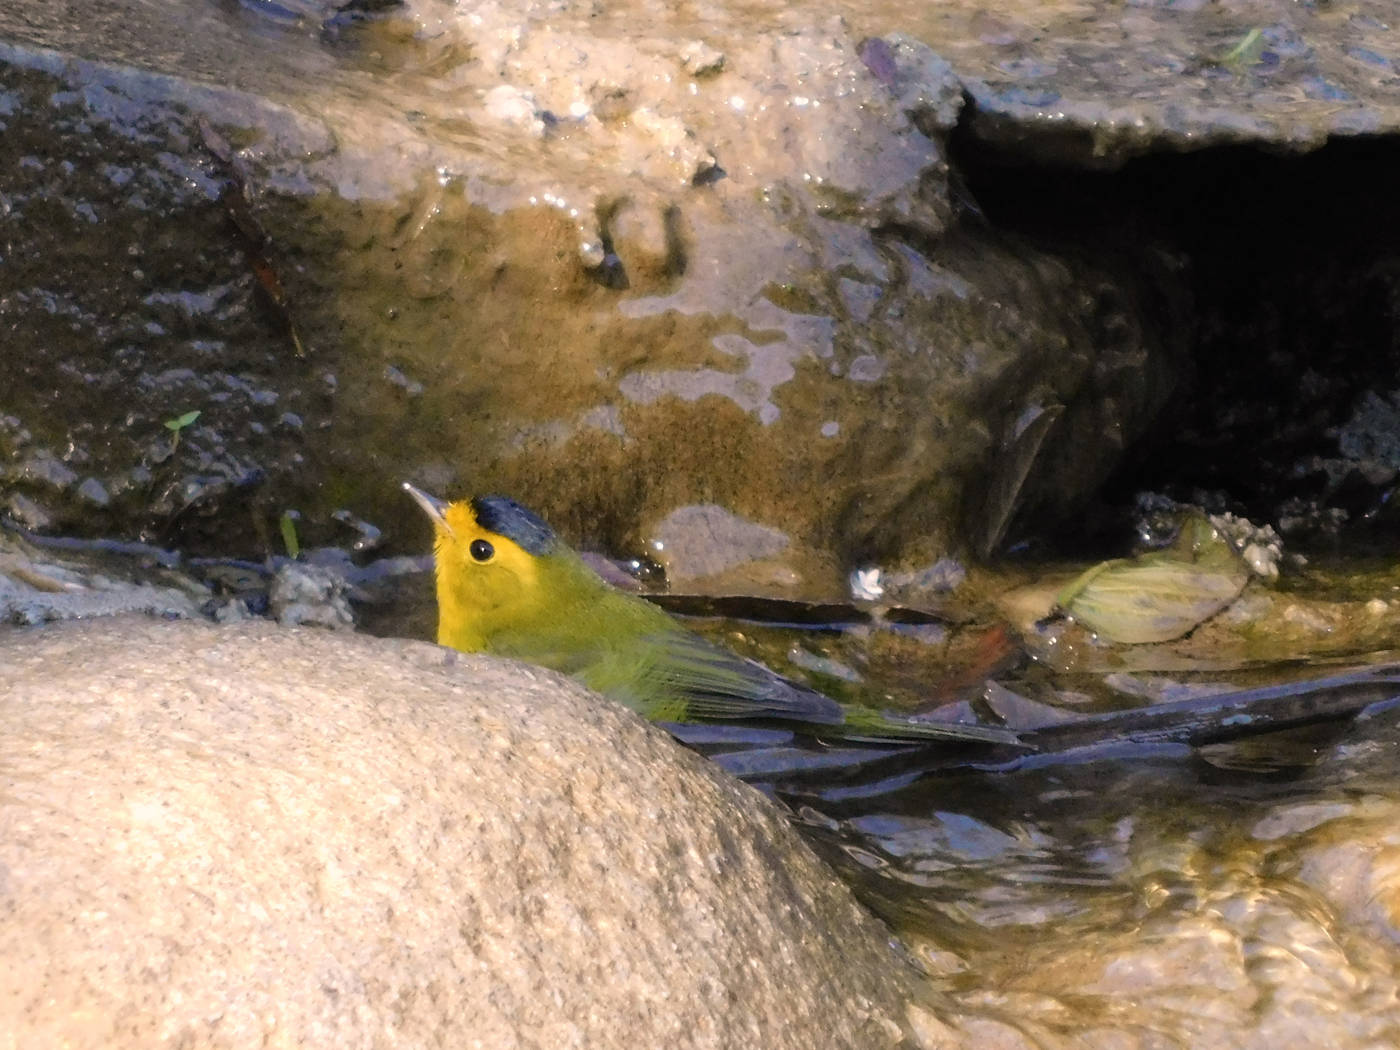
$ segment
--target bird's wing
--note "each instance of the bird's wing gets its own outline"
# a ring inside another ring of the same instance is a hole
[[[669,631],[647,638],[645,648],[652,655],[645,673],[655,691],[684,700],[688,719],[722,720],[769,718],[825,725],[840,725],[845,719],[843,708],[829,697],[786,680],[764,666],[727,651],[685,631]]]
[[[645,672],[652,695],[665,695],[684,701],[684,720],[774,719],[810,724],[818,734],[873,743],[955,740],[1024,746],[1015,731],[1001,727],[897,718],[866,707],[845,707],[821,693],[789,681],[760,664],[724,650],[689,632],[667,632],[649,640],[646,649],[655,655]]]

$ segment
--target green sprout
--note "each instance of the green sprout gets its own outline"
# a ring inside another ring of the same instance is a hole
[[[284,545],[290,558],[294,560],[298,558],[300,553],[300,546],[295,523],[301,517],[297,511],[288,509],[283,512],[279,520],[279,528]]]
[[[1263,49],[1262,33],[1260,28],[1254,26],[1243,36],[1237,44],[1220,59],[1220,65],[1237,72],[1256,63],[1259,59]]]
[[[173,453],[178,447],[180,432],[195,422],[201,414],[201,410],[191,410],[180,415],[164,421],[163,426],[172,432],[171,452]]]

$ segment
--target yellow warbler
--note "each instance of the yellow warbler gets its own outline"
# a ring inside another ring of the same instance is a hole
[[[446,504],[405,482],[404,487],[433,521],[440,645],[510,657],[558,670],[653,720],[676,723],[749,719],[800,724],[805,731],[822,737],[890,743],[947,740],[1017,745],[1017,734],[1002,727],[922,721],[892,717],[872,709],[842,704],[698,637],[652,603],[608,585],[534,513],[511,499],[492,495]]]

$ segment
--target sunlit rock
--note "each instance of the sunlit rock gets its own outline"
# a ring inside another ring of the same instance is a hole
[[[868,1048],[908,1046],[904,1004],[913,987],[884,930],[806,849],[773,806],[628,712],[558,678],[425,646],[259,624],[232,627],[111,619],[0,635],[1,766],[0,827],[0,1033],[13,1046],[142,1047],[161,1041],[234,1047],[427,1045]]]

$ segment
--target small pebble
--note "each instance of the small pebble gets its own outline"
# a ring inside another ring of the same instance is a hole
[[[683,68],[693,76],[702,77],[716,74],[722,70],[725,62],[725,54],[699,40],[692,40],[683,45],[678,53]]]
[[[100,507],[104,507],[109,504],[110,498],[106,489],[97,479],[89,477],[78,486],[77,492],[79,496]]]
[[[854,570],[849,577],[849,584],[852,597],[857,600],[875,601],[884,595],[884,588],[881,582],[881,570],[876,567]]]

